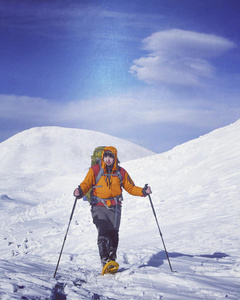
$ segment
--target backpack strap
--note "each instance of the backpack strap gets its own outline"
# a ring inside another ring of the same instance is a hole
[[[94,172],[95,180],[95,186],[97,184],[100,179],[104,174],[104,170],[101,166],[99,162],[98,167],[98,172],[96,175]]]
[[[123,187],[123,179],[125,175],[125,171],[126,172],[123,168],[122,169],[119,165],[118,168],[116,172],[117,175],[120,181],[120,185],[122,189]]]
[[[99,182],[100,178],[104,175],[104,170],[101,166],[100,164],[101,162],[100,163],[93,166],[92,168],[94,173],[95,181],[95,185]],[[117,170],[116,169],[116,173],[115,177],[117,175],[120,181],[120,186],[123,187],[123,179],[125,175],[125,170],[119,166]],[[110,176],[114,176],[114,174],[110,174]]]
[[[100,179],[104,174],[104,169],[100,167],[100,169],[95,179],[95,184],[97,184]]]

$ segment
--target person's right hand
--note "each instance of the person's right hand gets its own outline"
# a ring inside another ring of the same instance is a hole
[[[83,195],[81,187],[80,186],[74,190],[73,195],[79,199],[83,197]]]

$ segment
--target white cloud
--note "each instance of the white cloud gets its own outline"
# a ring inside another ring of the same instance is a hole
[[[134,60],[133,65],[130,69],[130,72],[136,76],[140,80],[150,83],[161,83],[175,84],[189,86],[195,86],[202,85],[205,79],[214,77],[215,69],[214,65],[211,62],[211,58],[220,56],[225,52],[235,47],[234,43],[224,38],[213,35],[199,33],[175,29],[164,31],[154,33],[149,37],[143,40],[144,49],[150,52],[148,56],[139,58]]]
[[[143,40],[144,48],[154,53],[166,52],[177,55],[177,54],[186,56],[187,54],[191,57],[202,55],[200,56],[205,57],[212,57],[220,55],[223,52],[231,49],[235,46],[234,43],[224,38],[214,35],[206,34],[183,30],[175,29],[170,30],[157,32],[153,34],[149,37]]]
[[[52,126],[56,126],[85,129],[98,131],[128,139],[137,137],[147,141],[152,137],[152,146],[148,147],[154,150],[155,140],[158,136],[158,132],[165,128],[167,137],[167,127],[176,127],[180,131],[182,135],[186,134],[186,127],[190,132],[205,133],[211,130],[228,124],[238,119],[240,112],[239,108],[217,103],[213,104],[207,99],[191,99],[191,103],[178,95],[174,95],[167,91],[154,93],[149,87],[135,94],[108,98],[99,98],[84,100],[73,101],[68,103],[54,102],[39,98],[22,97],[11,95],[0,95],[0,141],[1,141],[20,131],[33,127]]]
[[[43,116],[50,116],[54,112],[54,108],[52,104],[48,101],[44,99],[40,98],[34,98],[26,96],[6,95],[0,95],[0,118],[3,118],[12,120],[21,119],[21,120],[25,119],[29,119],[37,121],[41,121]]]
[[[180,96],[174,96],[168,93],[157,93],[151,95],[142,91],[137,94],[130,96],[131,95],[105,98],[99,98],[75,101],[64,103],[55,103],[39,98],[0,95],[0,121],[4,119],[17,124],[18,127],[20,123],[28,124],[33,127],[38,126],[56,125],[61,126],[85,128],[107,132],[119,131],[124,130],[142,125],[149,125],[172,122],[186,124],[194,124],[194,126],[203,126],[202,121],[206,118],[210,120],[211,116],[215,117],[218,114],[224,118],[224,114],[227,114],[226,108],[221,107],[217,104],[208,104],[207,108],[200,108],[198,104],[189,106],[184,100],[179,98]],[[207,101],[202,99],[195,100],[198,103]]]
[[[139,90],[138,94],[119,97],[115,98],[93,99],[82,101],[73,101],[69,103],[53,103],[43,99],[36,98],[0,95],[0,142],[19,132],[33,127],[52,126],[56,126],[85,129],[97,131],[123,138],[138,144],[142,144],[149,149],[157,152],[161,151],[165,151],[181,143],[206,133],[214,129],[231,123],[239,118],[240,112],[239,108],[217,103],[214,105],[207,99],[195,99],[195,103],[190,104],[181,97],[172,95],[166,92],[154,94],[147,88],[143,90]],[[199,105],[198,103],[206,101],[205,104]]]

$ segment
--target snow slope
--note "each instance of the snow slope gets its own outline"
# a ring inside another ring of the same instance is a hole
[[[23,150],[17,152],[18,147],[14,147],[14,153],[10,154],[7,150],[9,140],[0,144],[1,183],[0,192],[1,197],[0,292],[0,299],[154,299],[240,299],[240,237],[239,222],[240,205],[239,201],[240,163],[240,121],[179,146],[167,152],[122,163],[138,186],[142,186],[146,183],[150,184],[153,190],[152,199],[173,270],[178,272],[171,272],[148,198],[133,197],[124,192],[123,212],[118,257],[120,272],[115,275],[99,276],[101,270],[96,243],[97,231],[92,223],[89,204],[79,199],[76,207],[57,274],[54,280],[53,276],[74,201],[71,190],[84,178],[88,165],[89,153],[83,152],[79,157],[79,161],[84,162],[79,168],[79,174],[75,173],[76,156],[66,149],[64,154],[60,151],[50,157],[48,143],[44,142],[49,159],[48,164],[44,166],[40,163],[42,152],[34,153],[36,147],[26,147],[30,140],[29,135],[23,133],[19,140],[19,144],[27,148],[28,166],[24,170]],[[71,130],[65,134],[67,141],[65,148],[69,147],[71,134]],[[59,144],[52,138],[51,148],[58,148]],[[15,169],[17,153],[21,153],[17,165],[20,169]],[[131,152],[127,145],[123,150],[123,155]],[[15,182],[23,184],[26,193],[23,192]],[[31,137],[37,144],[38,140],[34,133]],[[111,136],[105,143],[112,144]],[[56,186],[56,182],[62,182],[63,186]],[[45,134],[52,128],[44,128]],[[42,176],[39,187],[39,173]],[[79,148],[87,145],[79,143]]]
[[[108,145],[110,144],[118,148],[118,154],[121,161],[131,160],[155,154],[150,151],[130,142],[108,135],[102,133],[85,130],[56,127],[39,127],[24,131],[8,139],[0,144],[0,160],[1,164],[0,173],[0,178],[3,183],[0,187],[0,194],[5,194],[7,190],[9,198],[15,198],[17,193],[18,199],[32,202],[41,202],[52,199],[51,190],[55,189],[55,196],[59,196],[63,193],[72,193],[73,186],[76,186],[76,178],[86,173],[90,165],[92,152],[97,146]]]

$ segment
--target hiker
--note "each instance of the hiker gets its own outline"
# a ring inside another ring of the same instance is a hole
[[[146,196],[151,193],[151,188],[145,184],[145,188],[136,187],[126,170],[118,165],[119,161],[117,155],[117,148],[110,146],[108,147],[104,147],[102,154],[100,163],[90,168],[84,180],[79,187],[74,190],[74,196],[80,199],[92,188],[91,197],[91,210],[93,221],[97,228],[98,232],[98,245],[100,258],[103,266],[110,261],[115,261],[119,239],[119,229],[121,216],[122,194],[122,187],[130,194],[137,196]]]

